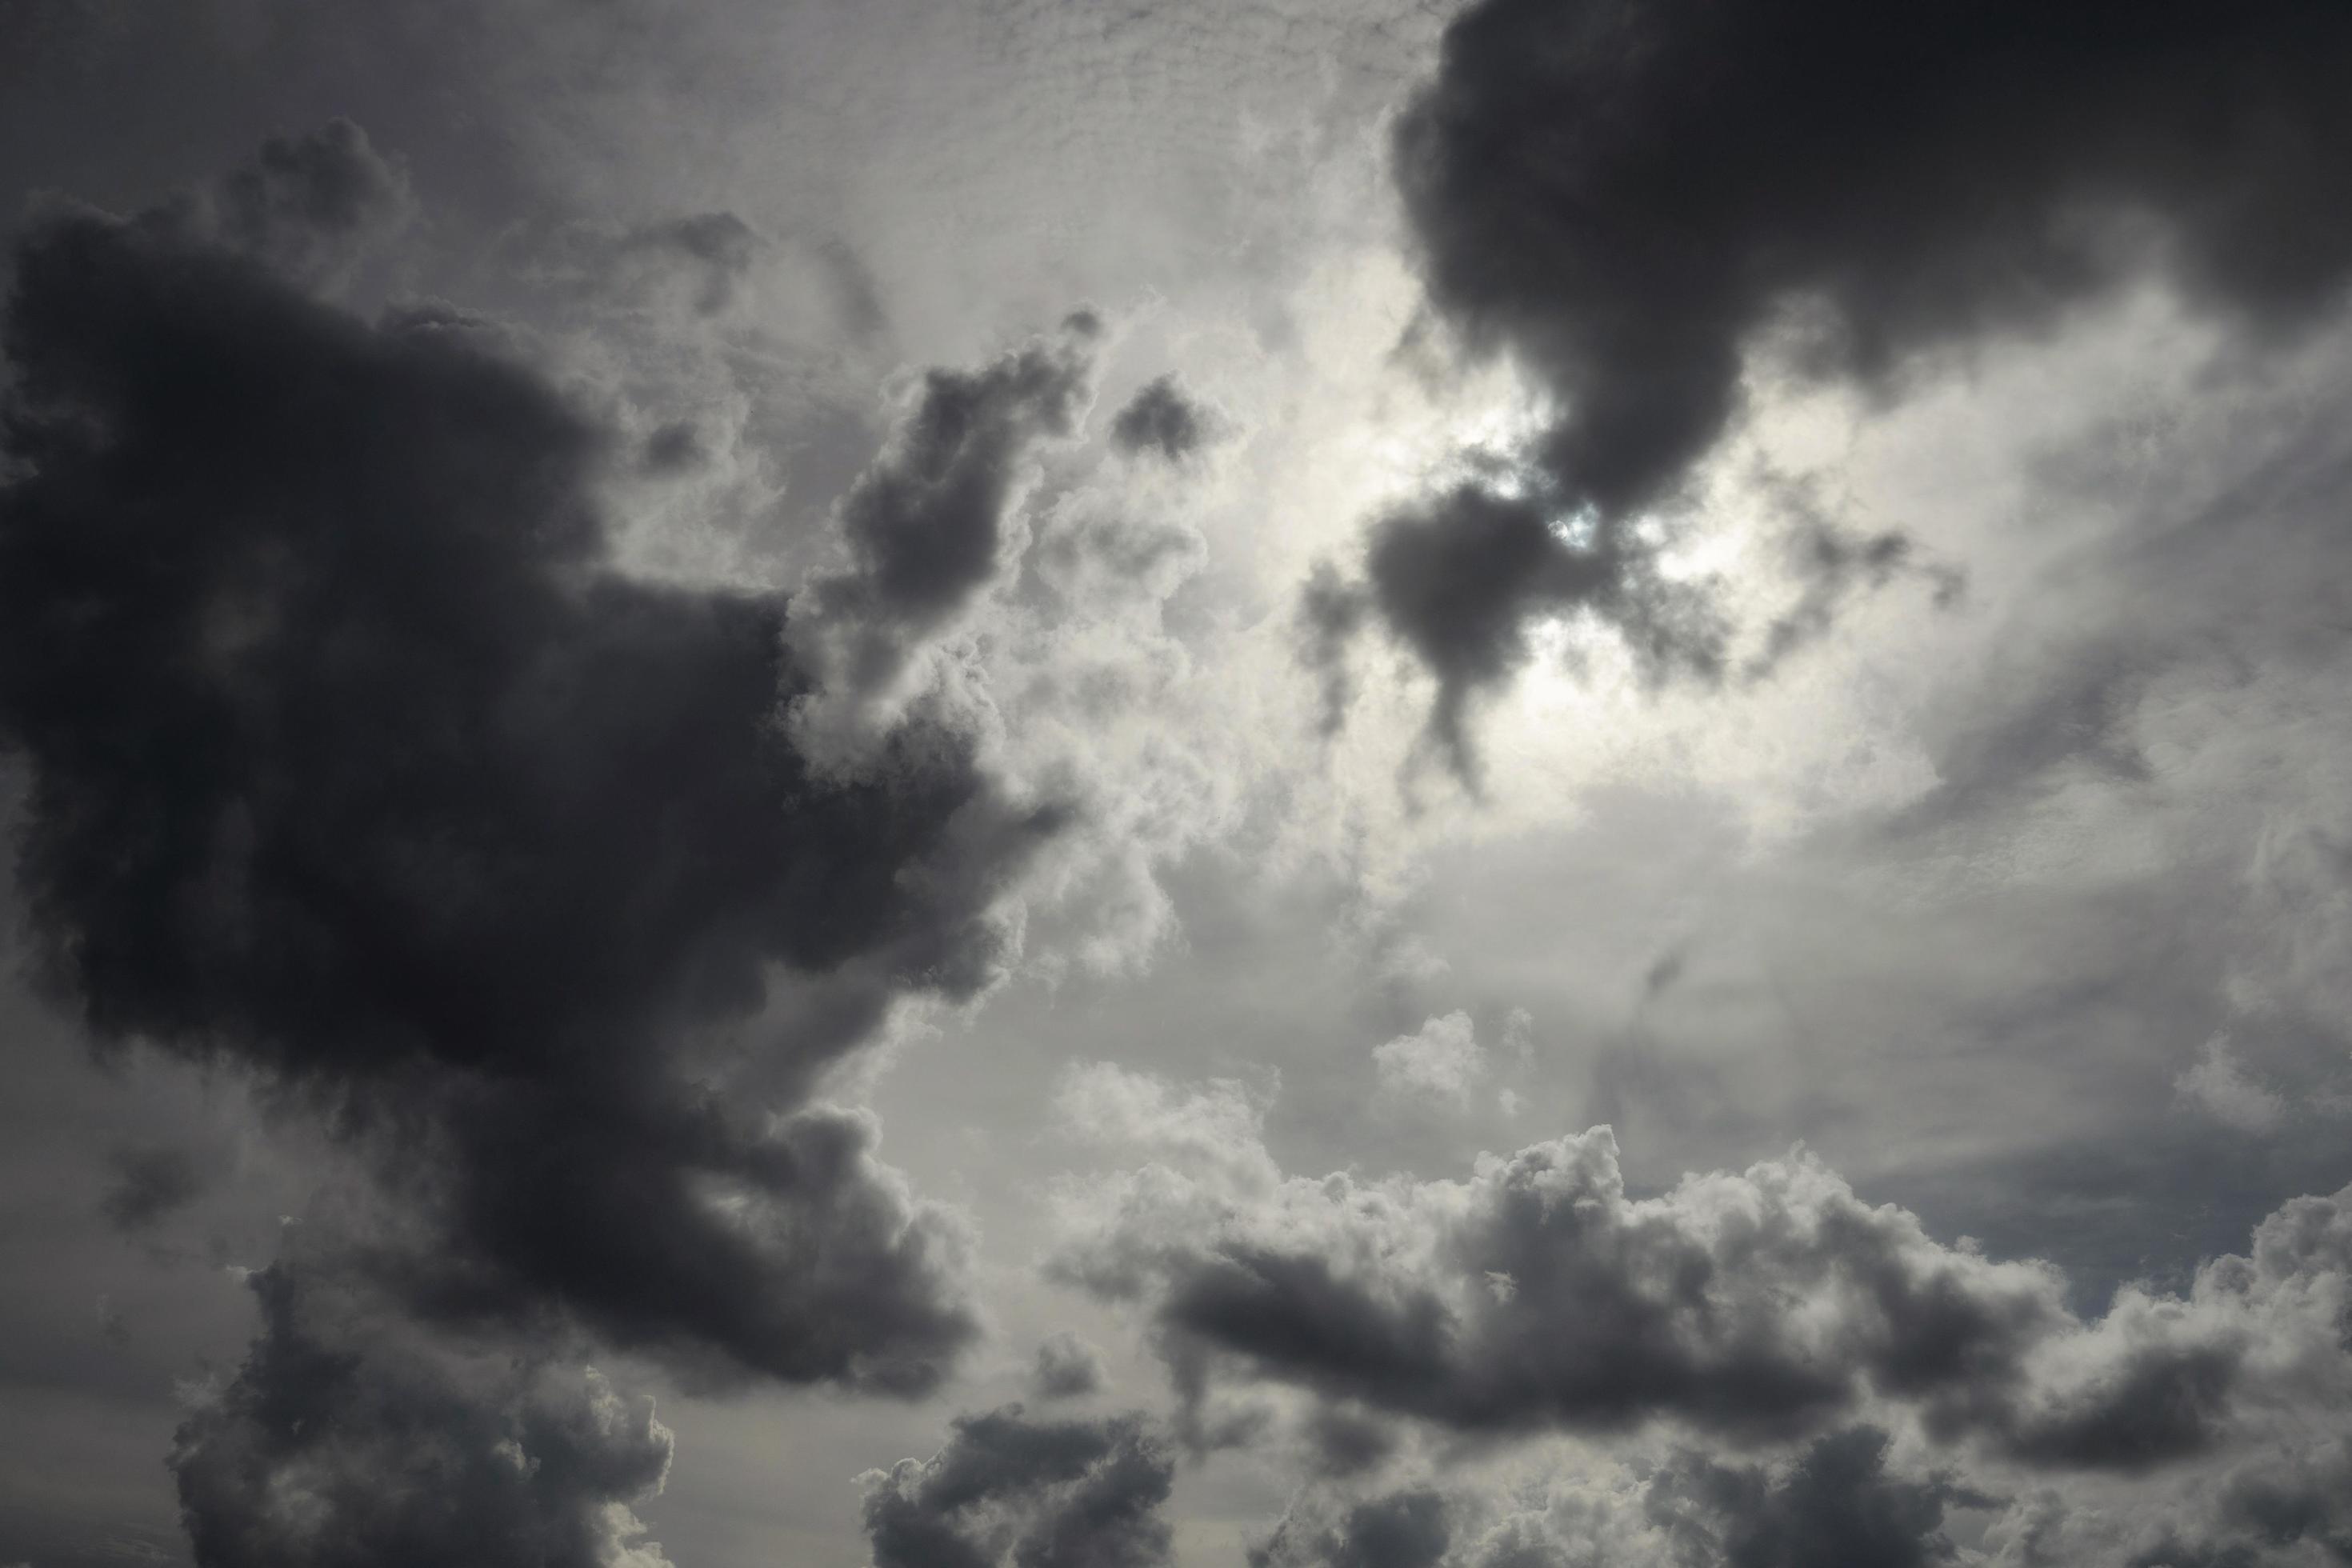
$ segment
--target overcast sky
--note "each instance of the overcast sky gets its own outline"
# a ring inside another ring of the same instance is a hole
[[[1472,0],[1140,1],[21,0],[0,9],[0,787],[14,873],[0,885],[0,1568],[2243,1568],[2352,1557],[2352,11],[2316,0]]]

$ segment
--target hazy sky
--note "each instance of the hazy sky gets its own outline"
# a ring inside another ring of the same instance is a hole
[[[2315,1],[1291,0],[1270,3],[23,0],[0,9],[0,794],[15,863],[0,927],[0,1568],[194,1562],[207,1568],[2228,1568],[2352,1563],[2352,11]]]

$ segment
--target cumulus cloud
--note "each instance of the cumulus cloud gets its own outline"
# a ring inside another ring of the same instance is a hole
[[[2352,1363],[2328,1326],[2351,1281],[2340,1253],[2352,1193],[2296,1200],[2257,1230],[2251,1256],[2209,1262],[2184,1298],[2126,1285],[2099,1319],[2075,1317],[2055,1269],[1937,1244],[1910,1213],[1863,1203],[1835,1173],[1801,1152],[1734,1173],[1693,1174],[1657,1198],[1628,1196],[1607,1128],[1480,1160],[1467,1182],[1286,1178],[1269,1184],[1241,1152],[1160,1163],[1062,1189],[1059,1275],[1105,1298],[1145,1306],[1181,1386],[1270,1380],[1461,1432],[1617,1432],[1662,1422],[1743,1442],[1801,1436],[1865,1408],[1903,1410],[1931,1437],[2043,1466],[2135,1473],[2216,1450],[2241,1414],[2279,1398],[2320,1402],[2352,1385]]]
[[[668,1568],[632,1508],[663,1489],[674,1447],[649,1398],[627,1398],[593,1367],[559,1363],[543,1348],[519,1356],[505,1344],[467,1345],[426,1337],[343,1284],[338,1270],[313,1271],[298,1251],[252,1278],[263,1327],[235,1378],[206,1399],[181,1427],[170,1459],[196,1562],[241,1568],[365,1568],[456,1561],[509,1568]]]
[[[793,1104],[906,991],[969,996],[995,973],[1009,940],[992,906],[1052,819],[1001,797],[956,736],[913,719],[882,739],[878,764],[853,784],[815,778],[776,720],[809,678],[783,649],[784,605],[774,595],[651,586],[609,569],[595,491],[604,439],[536,376],[456,333],[352,320],[169,222],[58,214],[20,246],[5,330],[13,369],[0,540],[0,734],[32,775],[18,869],[48,973],[101,1037],[146,1039],[190,1058],[246,1064],[333,1106],[431,1220],[430,1274],[464,1279],[469,1311],[558,1299],[614,1338],[799,1379],[915,1391],[935,1382],[973,1326],[954,1283],[961,1233],[873,1163],[871,1121]],[[783,1116],[707,1092],[730,1068],[686,1046],[767,1013],[775,1024],[761,1069]]]
[[[910,1458],[863,1477],[864,1517],[874,1568],[988,1568],[1009,1562],[1022,1568],[1143,1568],[1170,1561],[1171,1530],[1160,1514],[1174,1481],[1174,1461],[1140,1415],[1124,1415],[1092,1420],[1033,1418],[1017,1405],[956,1419],[949,1444],[927,1462]]]

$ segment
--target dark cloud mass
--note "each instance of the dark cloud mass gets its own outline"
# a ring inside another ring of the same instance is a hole
[[[761,1042],[768,1081],[804,1086],[907,987],[968,995],[992,974],[1003,941],[989,905],[1046,824],[995,796],[953,734],[909,721],[856,780],[812,778],[777,719],[804,679],[783,654],[780,600],[642,584],[606,567],[593,491],[604,440],[533,376],[446,332],[369,325],[310,301],[167,220],[61,215],[24,241],[5,326],[13,371],[0,506],[0,734],[32,773],[18,873],[53,984],[79,1000],[95,1033],[262,1068],[370,1134],[430,1226],[409,1266],[384,1265],[415,1300],[457,1316],[532,1312],[553,1299],[614,1339],[800,1379],[912,1391],[932,1384],[972,1327],[952,1283],[959,1237],[872,1164],[870,1119],[811,1110],[772,1125],[697,1085],[680,1046],[709,1025],[757,1026],[778,979],[819,996]]]
[[[795,653],[816,667],[825,689],[855,700],[887,692],[923,640],[949,627],[1026,542],[1015,504],[1034,475],[1035,449],[1043,443],[1071,435],[1090,395],[1094,321],[1082,313],[1071,318],[1057,339],[1008,353],[977,373],[938,369],[927,373],[890,446],[857,480],[836,510],[848,567],[816,581],[810,592],[812,615],[793,633]]]
[[[1709,676],[1721,668],[1725,631],[1705,596],[1660,574],[1656,549],[1612,520],[1591,515],[1585,537],[1563,525],[1557,498],[1506,494],[1473,482],[1382,520],[1372,531],[1369,559],[1370,600],[1388,626],[1418,655],[1438,682],[1429,731],[1460,776],[1475,782],[1476,767],[1466,726],[1470,699],[1528,662],[1530,626],[1538,616],[1583,609],[1620,630],[1643,669],[1654,679],[1681,668]]]
[[[1113,419],[1109,432],[1113,444],[1129,453],[1150,451],[1171,462],[1179,461],[1202,447],[1214,433],[1211,415],[1187,396],[1173,376],[1163,375],[1145,384]]]
[[[429,1342],[371,1316],[345,1294],[293,1261],[283,1260],[253,1279],[263,1328],[236,1381],[181,1426],[171,1461],[197,1562],[244,1568],[407,1568],[423,1563],[530,1564],[537,1568],[667,1568],[630,1507],[662,1489],[674,1442],[646,1399],[626,1400],[594,1370]]]
[[[1612,514],[1652,502],[1719,433],[1736,407],[1742,353],[1753,334],[1794,310],[1815,370],[1884,379],[1918,352],[2004,325],[2034,323],[2126,273],[2155,265],[2200,298],[2262,321],[2287,321],[2334,299],[2352,254],[2352,216],[2335,197],[2352,162],[2352,110],[2339,89],[2352,59],[2352,16],[2292,0],[2219,7],[2189,0],[2047,6],[2022,0],[1947,0],[1893,9],[1860,0],[1781,0],[1745,6],[1694,0],[1488,0],[1448,28],[1439,73],[1397,128],[1395,167],[1435,303],[1476,342],[1516,351],[1547,378],[1568,405],[1543,454],[1566,491]]]
[[[1685,1453],[1652,1479],[1645,1494],[1645,1509],[1688,1561],[1722,1563],[1723,1568],[1805,1568],[1833,1563],[1846,1568],[1922,1568],[1957,1556],[1951,1542],[1942,1531],[1945,1510],[1954,1502],[1984,1507],[1992,1501],[1938,1477],[1915,1479],[1890,1475],[1886,1470],[1887,1435],[1866,1426],[1824,1436],[1811,1443],[1777,1477],[1763,1466],[1725,1466],[1702,1454]]]
[[[1173,1484],[1174,1460],[1141,1418],[1131,1415],[1092,1420],[1038,1420],[1016,1405],[956,1419],[950,1442],[928,1462],[910,1459],[865,1477],[864,1517],[875,1568],[992,1568],[1009,1562],[1017,1568],[1146,1568],[1169,1562],[1171,1533],[1160,1513]]]
[[[1382,619],[1440,683],[1432,731],[1462,765],[1464,700],[1526,662],[1530,623],[1580,609],[1621,628],[1643,659],[1714,669],[1720,647],[1696,613],[1660,615],[1654,547],[1629,526],[1647,509],[1671,506],[1679,484],[1737,416],[1746,355],[1769,335],[1810,375],[1854,378],[1885,392],[1924,353],[2000,331],[2043,326],[2096,289],[2151,271],[2258,332],[2282,328],[2335,302],[2352,256],[2352,221],[2338,195],[2352,170],[2352,116],[2340,85],[2352,68],[2352,14],[2296,0],[2243,5],[1947,0],[1894,8],[1862,0],[1779,0],[1737,6],[1703,0],[1486,0],[1450,25],[1438,72],[1397,124],[1393,165],[1433,305],[1475,349],[1507,351],[1529,368],[1561,407],[1512,487],[1474,481],[1378,525],[1370,570]],[[1815,562],[1800,607],[1769,629],[1759,670],[1822,627],[1844,582],[1895,563],[1874,541],[1854,560]],[[1591,539],[1580,550],[1559,536],[1562,518]]]

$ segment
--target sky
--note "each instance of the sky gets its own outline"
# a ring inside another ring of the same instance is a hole
[[[18,1],[0,11],[0,1568],[2262,1568],[2352,1563],[2352,12],[2314,0],[1145,0]]]

